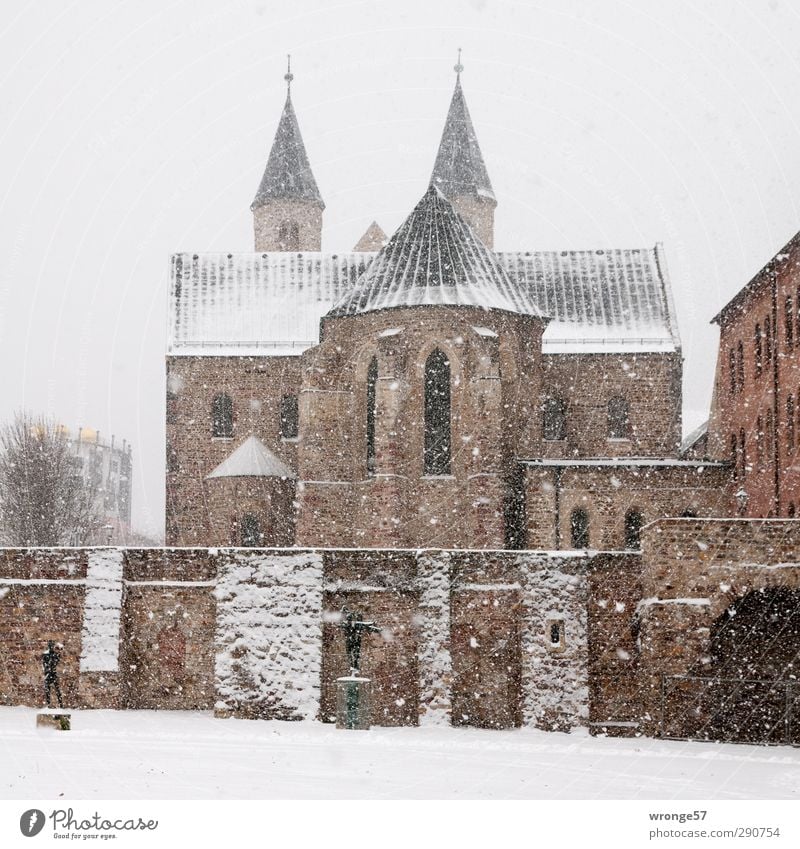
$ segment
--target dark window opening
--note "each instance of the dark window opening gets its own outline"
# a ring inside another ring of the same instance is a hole
[[[788,506],[787,511],[787,515],[790,519],[795,517],[795,505],[792,501]]]
[[[730,458],[732,465],[732,470],[734,481],[739,477],[739,463],[737,439],[736,434],[731,434],[730,441]]]
[[[559,645],[561,642],[561,623],[557,622],[552,622],[550,626],[550,642],[554,645]]]
[[[737,352],[736,356],[737,366],[737,383],[738,391],[743,391],[745,379],[744,356],[744,349],[743,342],[740,340],[737,345]]]
[[[378,372],[378,365],[377,358],[373,357],[370,362],[367,374],[366,397],[366,408],[367,469],[370,474],[374,473],[375,469],[375,425],[376,403],[376,391]]]
[[[432,476],[449,475],[451,470],[451,406],[450,383],[450,364],[446,357],[440,350],[436,349],[427,358],[425,369],[424,406],[424,474]]]
[[[557,441],[565,439],[566,435],[566,407],[565,403],[561,398],[553,397],[549,397],[545,399],[542,410],[543,414],[543,439],[549,441]]]
[[[242,547],[258,547],[262,544],[263,536],[261,532],[259,520],[254,514],[246,514],[241,518],[240,529],[240,542]]]
[[[625,514],[625,549],[639,550],[641,546],[641,530],[644,523],[642,515],[638,510],[632,509]]]
[[[278,240],[278,247],[280,251],[300,251],[299,223],[292,221],[283,222],[279,225]]]
[[[794,343],[794,308],[792,296],[788,295],[785,300],[784,323],[785,321],[785,340],[788,348],[792,348]]]
[[[573,509],[570,519],[571,539],[572,547],[576,549],[585,549],[589,547],[589,517],[587,511],[581,508]]]
[[[698,516],[697,511],[691,508],[686,508],[681,514],[681,518],[697,518]]]
[[[215,396],[212,402],[212,437],[218,437],[231,438],[233,435],[233,403],[231,397],[224,392]]]
[[[792,454],[795,449],[795,403],[794,396],[790,394],[786,400],[786,448],[787,454]]]
[[[614,439],[628,439],[630,436],[630,428],[629,409],[628,402],[623,397],[614,397],[609,400],[607,405],[608,437]]]
[[[765,357],[766,361],[770,362],[772,358],[772,343],[771,324],[771,320],[769,316],[767,316],[764,323],[764,335]]]
[[[281,435],[284,438],[297,438],[299,431],[299,417],[298,398],[294,395],[283,395],[281,401],[280,417]]]
[[[739,434],[739,452],[740,474],[743,479],[747,471],[746,458],[746,435],[744,429],[740,429]]]

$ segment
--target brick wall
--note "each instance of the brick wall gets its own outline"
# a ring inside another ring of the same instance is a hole
[[[284,394],[297,395],[300,385],[299,357],[182,357],[167,358],[167,406],[166,541],[168,545],[198,545],[229,544],[231,540],[230,522],[234,514],[242,514],[252,508],[251,498],[243,491],[244,504],[239,504],[218,491],[223,484],[206,481],[206,476],[252,434],[256,435],[272,452],[292,469],[297,469],[297,440],[281,437],[281,400]],[[212,400],[219,393],[227,393],[233,401],[233,438],[213,437],[212,432]],[[263,527],[277,528],[274,544],[285,544],[293,516],[284,498],[279,511]]]

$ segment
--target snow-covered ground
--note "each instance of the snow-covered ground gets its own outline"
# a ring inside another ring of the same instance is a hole
[[[592,738],[584,732],[567,735],[526,729],[508,731],[444,728],[375,728],[368,732],[348,732],[315,722],[221,720],[203,712],[73,711],[73,731],[36,730],[34,708],[0,708],[0,799],[249,799],[292,798],[465,799],[800,799],[800,749],[629,739]]]

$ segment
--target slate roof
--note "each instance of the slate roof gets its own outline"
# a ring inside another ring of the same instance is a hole
[[[282,461],[265,446],[255,435],[251,435],[208,475],[206,479],[247,476],[272,477],[295,479],[296,475],[289,466]]]
[[[289,199],[313,202],[325,207],[312,172],[299,127],[290,94],[288,94],[262,179],[250,209],[261,206],[271,200]]]
[[[431,185],[410,215],[376,256],[348,294],[327,313],[330,317],[353,315],[384,309],[424,305],[448,305],[469,306],[540,316],[535,302],[509,278],[493,252],[484,246],[439,189]]]
[[[496,200],[487,171],[462,89],[459,74],[453,93],[430,182],[437,187],[450,199],[460,195],[476,195]]]
[[[319,320],[350,291],[376,254],[372,253],[305,253],[177,254],[172,257],[169,307],[168,352],[173,355],[298,355],[319,341]],[[651,249],[525,252],[502,252],[494,255],[512,283],[551,318],[543,338],[543,351],[548,354],[679,351],[680,342],[662,248]]]

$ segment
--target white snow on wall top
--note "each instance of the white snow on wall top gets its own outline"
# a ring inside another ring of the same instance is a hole
[[[172,257],[168,337],[168,353],[175,355],[298,355],[319,342],[319,320],[353,288],[376,254],[372,253],[329,254],[309,252],[303,253],[177,254]],[[680,343],[669,284],[660,247],[650,249],[547,252],[499,252],[495,256],[516,288],[521,288],[551,320],[544,333],[543,350],[547,354],[679,351]]]
[[[268,449],[255,435],[251,435],[208,475],[206,479],[245,476],[272,477],[294,479],[296,475],[293,470]]]

